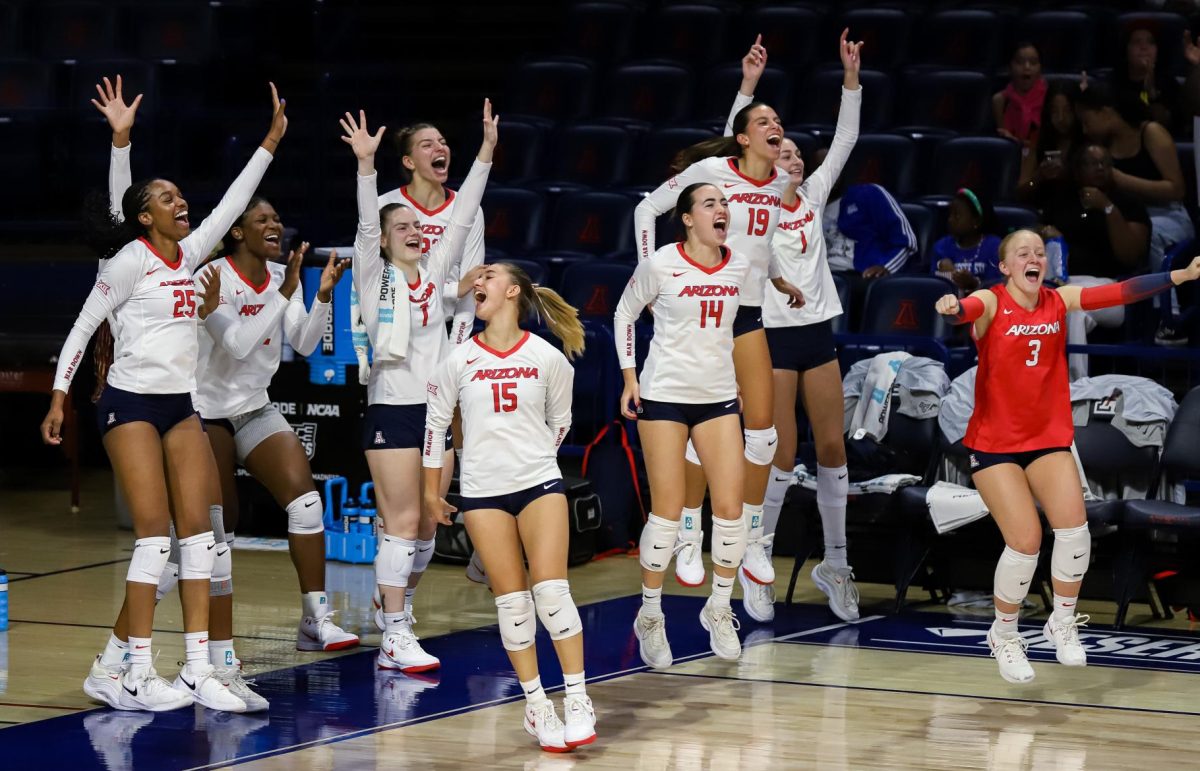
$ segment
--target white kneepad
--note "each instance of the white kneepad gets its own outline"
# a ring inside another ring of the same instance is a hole
[[[426,571],[432,559],[434,553],[435,539],[416,540],[416,552],[412,569],[412,574],[421,574]]]
[[[686,445],[685,454],[685,458],[686,462],[696,465],[701,465],[701,462],[691,439],[689,438]]]
[[[665,572],[672,556],[680,523],[650,514],[643,528],[639,543],[639,559],[642,567],[653,572]]]
[[[323,517],[323,511],[319,494],[314,491],[304,494],[288,504],[286,508],[288,519],[288,530],[289,534],[304,535],[318,534],[324,532]]]
[[[1020,605],[1029,592],[1029,586],[1035,573],[1038,560],[1038,554],[1029,555],[1018,552],[1006,546],[997,564],[994,577],[994,593],[999,599],[1012,604]]]
[[[775,426],[764,429],[744,429],[745,457],[751,464],[763,466],[770,465],[773,461],[778,438]]]
[[[502,595],[495,598],[500,632],[504,648],[509,651],[518,651],[526,649],[533,644],[537,627],[533,620],[535,607],[531,592],[526,590]]]
[[[127,581],[150,584],[157,586],[166,567],[171,549],[171,539],[167,536],[136,539],[134,548],[127,572]]]
[[[1051,573],[1054,578],[1064,583],[1076,583],[1081,581],[1089,566],[1091,549],[1091,538],[1087,523],[1078,527],[1069,529],[1055,529],[1051,560]]]
[[[712,526],[711,557],[714,565],[730,568],[736,568],[740,565],[746,549],[748,537],[744,515],[736,519],[724,519],[713,517]]]
[[[571,594],[567,579],[554,579],[540,582],[534,586],[532,592],[537,613],[542,625],[547,631],[552,640],[566,639],[582,632],[581,620]]]
[[[376,582],[380,585],[406,589],[414,566],[418,542],[384,534],[375,561]]]
[[[211,530],[179,540],[180,552],[180,569],[179,576],[180,580],[202,580],[209,581],[212,575],[215,558],[215,538]]]

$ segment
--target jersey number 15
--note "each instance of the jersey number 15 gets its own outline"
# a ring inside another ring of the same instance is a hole
[[[492,383],[494,412],[498,413],[503,412],[513,412],[517,410],[517,396],[516,389],[517,383],[514,382]]]

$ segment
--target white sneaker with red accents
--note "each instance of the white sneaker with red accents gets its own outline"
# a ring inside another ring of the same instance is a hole
[[[775,573],[771,557],[774,533],[748,541],[740,572],[753,581],[760,584],[773,584],[775,580]]]
[[[207,663],[202,665],[184,664],[172,686],[178,692],[189,695],[199,704],[210,709],[226,712],[240,713],[247,711],[247,704],[217,678],[215,667]]]
[[[405,623],[397,630],[385,634],[381,643],[377,659],[377,668],[399,670],[406,673],[417,673],[437,669],[440,665],[440,660],[424,651],[412,629],[410,624]]]
[[[1017,684],[1027,683],[1033,680],[1035,675],[1026,655],[1027,641],[1018,634],[1000,635],[996,633],[994,626],[988,629],[987,640],[992,656],[997,659],[1000,675],[1005,681]]]
[[[823,561],[811,571],[811,577],[818,588],[827,595],[829,608],[842,620],[848,622],[859,620],[860,616],[858,604],[859,595],[851,568],[836,568]]]
[[[298,625],[296,649],[300,651],[335,651],[357,646],[360,642],[357,636],[347,632],[334,623],[332,619],[336,611],[331,611],[327,614],[318,618],[305,616]]]
[[[748,615],[757,622],[771,622],[775,616],[774,606],[775,598],[774,585],[757,583],[748,576],[743,569],[738,572],[738,578],[743,590],[743,607]]]
[[[97,655],[92,665],[88,676],[84,681],[83,690],[90,698],[104,703],[115,709],[130,709],[121,705],[121,677],[127,667],[125,663],[110,667],[101,664],[101,656]]]
[[[703,533],[700,529],[686,530],[680,528],[677,534],[677,538],[674,548],[676,581],[684,586],[693,587],[702,586],[705,582],[705,571],[702,554],[702,543]]]
[[[593,743],[596,739],[595,725],[596,721],[594,708],[590,699],[587,695],[571,694],[564,697],[564,712],[565,718],[564,739],[567,746],[572,748]]]
[[[214,675],[216,679],[228,688],[230,692],[246,703],[246,712],[261,712],[269,709],[269,701],[248,686],[253,681],[244,679],[239,660],[232,666],[216,666]]]
[[[194,705],[195,700],[190,691],[185,693],[175,689],[164,679],[159,676],[152,665],[130,665],[121,677],[120,709],[149,711],[154,712],[174,710]]]
[[[548,699],[535,705],[527,703],[524,718],[524,728],[527,733],[537,739],[542,750],[549,752],[561,753],[570,751],[571,747],[566,744],[565,737],[565,726],[559,718],[551,701]]]
[[[1071,616],[1057,622],[1052,615],[1047,621],[1043,629],[1043,634],[1046,640],[1055,646],[1057,660],[1067,666],[1087,666],[1087,655],[1081,645],[1079,638],[1079,627],[1086,626],[1091,617],[1085,614]]]

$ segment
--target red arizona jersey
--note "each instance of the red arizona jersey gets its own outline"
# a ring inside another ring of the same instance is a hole
[[[1074,436],[1066,355],[1066,308],[1061,296],[1051,288],[1041,287],[1037,306],[1031,312],[1017,304],[1002,284],[991,287],[998,300],[996,314],[983,337],[976,340],[979,356],[975,387],[975,405],[963,442],[968,448],[983,452],[1008,453],[1070,446]]]

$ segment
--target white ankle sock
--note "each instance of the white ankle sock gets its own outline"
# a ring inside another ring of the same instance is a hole
[[[110,637],[101,656],[100,661],[101,665],[108,667],[114,667],[123,664],[129,655],[130,649],[130,643],[121,640],[112,633],[110,633]]]
[[[388,612],[384,613],[385,633],[386,634],[398,631],[406,625],[407,621],[407,611],[401,611],[399,612]]]
[[[586,678],[582,669],[579,673],[573,674],[564,674],[565,695],[586,695]]]
[[[702,520],[702,507],[691,508],[685,507],[681,511],[681,516],[678,537],[682,540],[699,540],[702,536],[701,526]]]
[[[320,618],[329,613],[329,606],[326,592],[322,591],[315,591],[302,593],[302,602],[303,614],[305,617]]]
[[[993,627],[997,633],[1003,636],[1012,636],[1019,633],[1018,626],[1019,612],[1008,613],[996,608]]]
[[[406,611],[411,611],[413,598],[416,590],[415,587],[407,587],[405,590],[405,606]]]
[[[708,602],[717,607],[729,607],[735,578],[727,578],[717,575],[714,571],[712,585],[711,594]]]
[[[234,647],[233,640],[209,640],[208,646],[210,663],[214,666],[225,667],[234,667],[237,663]]]
[[[547,697],[541,684],[540,677],[536,677],[529,681],[520,681],[527,702],[532,705],[537,705],[547,700]]]
[[[744,520],[748,529],[749,539],[753,540],[761,538],[764,534],[764,527],[763,520],[764,506],[744,503],[742,507],[743,515]]]
[[[661,605],[662,588],[652,589],[643,585],[642,588],[642,609],[644,614],[650,616],[663,616]]]
[[[1055,593],[1053,596],[1053,609],[1052,616],[1055,621],[1062,621],[1072,616],[1076,615],[1078,597],[1066,597]]]
[[[129,652],[129,662],[131,666],[136,666],[141,665],[148,666],[152,664],[151,643],[151,638],[138,638],[130,636],[128,640]]]
[[[188,666],[205,666],[209,665],[210,658],[208,646],[208,631],[184,633],[186,662]]]

